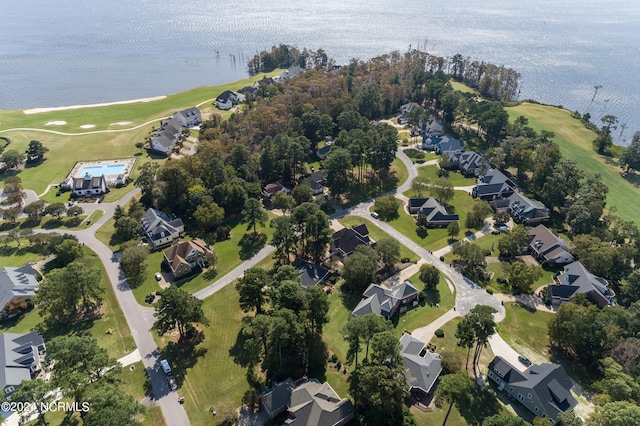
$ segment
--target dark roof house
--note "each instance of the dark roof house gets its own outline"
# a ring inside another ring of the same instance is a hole
[[[315,171],[310,174],[305,176],[300,179],[300,183],[306,183],[310,186],[312,190],[314,195],[318,195],[323,193],[326,185],[326,173],[323,171]]]
[[[581,293],[585,294],[587,298],[601,308],[605,306],[613,306],[615,303],[615,292],[607,286],[610,284],[603,278],[594,275],[585,268],[581,262],[577,261],[563,267],[564,269],[557,278],[558,284],[550,285],[548,290],[554,303],[562,303],[571,300],[577,293]]]
[[[574,258],[569,252],[569,246],[562,240],[553,233],[545,225],[539,225],[528,230],[528,234],[531,238],[527,249],[538,259],[553,264],[561,264],[573,262]]]
[[[20,385],[23,380],[32,380],[41,369],[45,358],[46,349],[44,341],[41,335],[36,331],[28,334],[5,333],[0,336],[0,389],[4,390],[6,397],[14,392]]]
[[[430,392],[437,379],[442,371],[441,357],[437,354],[429,351],[426,347],[425,343],[409,334],[404,333],[400,340],[401,349],[400,351],[403,358],[407,381],[411,390],[419,390],[426,394]]]
[[[558,415],[575,407],[577,402],[570,392],[574,384],[560,364],[549,364],[531,365],[525,371],[520,371],[501,357],[496,356],[489,365],[489,377],[498,384],[500,390],[504,390],[511,396],[519,401],[537,417],[548,418],[556,423]]]
[[[0,269],[0,310],[3,310],[6,305],[13,300],[21,299],[28,300],[34,296],[39,283],[36,278],[36,273],[30,264],[28,264],[19,268],[15,267],[7,267]]]
[[[329,270],[319,265],[310,263],[305,261],[300,261],[294,266],[298,272],[301,279],[301,286],[306,290],[308,287],[323,284],[328,278],[330,274]]]
[[[456,214],[449,214],[443,205],[434,198],[411,198],[409,201],[409,212],[412,214],[424,215],[429,226],[442,227],[447,226],[452,222],[459,220],[459,216]]]
[[[472,190],[472,194],[473,198],[479,198],[485,200],[494,200],[500,198],[507,198],[517,191],[517,185],[499,170],[495,169],[489,169],[484,174],[479,177],[476,185]]]
[[[97,176],[93,176],[88,173],[83,177],[73,179],[71,188],[74,194],[79,196],[84,195],[97,195],[105,193],[107,188],[106,181],[103,175]]]
[[[155,136],[150,140],[150,150],[169,156],[172,152],[182,132],[182,126],[178,120],[172,117],[163,121]]]
[[[154,249],[171,244],[179,238],[180,234],[184,232],[184,224],[180,218],[171,218],[162,212],[153,208],[149,208],[141,219],[142,229],[143,233],[147,236],[150,245]]]
[[[408,281],[395,286],[391,289],[384,288],[376,284],[370,284],[363,294],[362,299],[352,311],[352,316],[360,316],[373,313],[389,318],[393,315],[400,306],[408,304],[417,299],[419,291]]]
[[[461,151],[464,149],[464,143],[457,139],[451,137],[445,136],[430,136],[426,135],[423,137],[422,148],[424,150],[430,151],[434,151],[438,154],[441,154],[450,152]]]
[[[463,174],[467,176],[479,176],[489,168],[489,164],[482,154],[474,151],[453,151],[448,153],[448,163],[447,167],[459,170]]]
[[[202,122],[201,114],[199,109],[195,107],[191,107],[174,113],[173,116],[179,124],[183,127],[192,127],[200,125]]]
[[[549,218],[550,216],[550,210],[542,203],[534,199],[531,199],[515,191],[511,196],[508,197],[508,211],[515,221],[529,224],[536,223]]]
[[[216,107],[222,110],[228,110],[232,108],[239,100],[238,96],[233,92],[229,90],[226,90],[217,97],[215,101]]]
[[[312,378],[297,384],[288,379],[271,388],[267,388],[261,396],[262,405],[271,419],[284,411],[288,411],[288,417],[283,424],[297,426],[314,426],[318,425],[339,426],[346,424],[353,418],[355,410],[350,400],[339,396],[327,382],[322,384],[316,379]]]
[[[369,236],[369,232],[366,224],[362,224],[355,227],[349,228],[344,228],[336,232],[332,236],[331,253],[343,258],[352,254],[358,246],[363,245],[373,246],[375,243]]]

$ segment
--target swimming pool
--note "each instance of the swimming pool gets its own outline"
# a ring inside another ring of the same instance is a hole
[[[105,176],[114,175],[118,175],[126,173],[126,164],[103,164],[100,165],[83,166],[80,170],[76,175],[76,177],[84,177],[87,173],[95,177],[103,175]]]

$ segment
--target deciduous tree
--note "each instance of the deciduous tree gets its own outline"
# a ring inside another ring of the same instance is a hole
[[[443,422],[443,426],[445,425],[454,404],[455,404],[459,407],[463,407],[471,401],[472,396],[473,382],[466,372],[457,372],[459,373],[446,375],[442,376],[434,397],[437,405],[441,407],[447,402],[449,406],[447,413]]]
[[[357,293],[361,293],[369,284],[373,282],[375,272],[378,268],[378,255],[375,250],[368,246],[358,246],[353,254],[348,257],[344,262],[344,266],[342,271],[342,275],[345,280],[345,286]]]
[[[400,260],[400,245],[398,241],[394,239],[390,238],[385,238],[378,241],[375,250],[379,253],[380,257],[386,268],[390,268],[396,263]]]
[[[263,313],[263,307],[269,299],[265,289],[271,282],[269,275],[264,269],[257,267],[247,269],[242,277],[237,281],[236,288],[240,297],[240,305],[244,312],[254,309],[256,310],[256,315]]]
[[[374,203],[373,210],[378,213],[380,217],[384,220],[393,220],[399,216],[398,211],[402,203],[392,195],[390,194],[385,196],[377,198]]]
[[[162,292],[160,300],[156,303],[155,310],[155,314],[156,320],[152,328],[156,330],[162,335],[173,329],[177,328],[180,335],[180,340],[184,339],[186,332],[192,328],[194,323],[199,323],[207,326],[210,323],[204,314],[202,307],[203,302],[187,292],[176,287],[172,286]]]

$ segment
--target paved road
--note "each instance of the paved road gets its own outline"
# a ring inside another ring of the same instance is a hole
[[[268,245],[262,249],[252,257],[234,269],[212,284],[193,294],[199,299],[204,299],[212,295],[237,279],[241,277],[246,270],[257,265],[260,262],[273,254],[276,250],[275,246]]]
[[[123,205],[140,192],[135,188],[116,203],[107,203],[82,205],[86,212],[90,213],[95,210],[102,210],[106,213],[90,227],[79,231],[67,230],[63,232],[77,236],[79,241],[94,251],[101,259],[127,322],[151,382],[152,386],[152,403],[161,407],[167,425],[185,426],[190,424],[187,414],[183,407],[178,401],[178,393],[171,391],[165,376],[159,364],[160,353],[151,333],[150,329],[154,321],[154,308],[140,306],[135,299],[120,269],[118,256],[94,236],[95,231],[113,215],[116,205]],[[36,230],[36,232],[52,232],[60,230]]]

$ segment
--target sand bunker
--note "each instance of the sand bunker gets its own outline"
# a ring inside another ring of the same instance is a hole
[[[86,125],[81,125],[80,128],[84,129],[88,129],[93,128],[96,126],[92,124],[88,124]]]
[[[33,114],[46,112],[67,110],[99,107],[115,105],[136,103],[143,102],[149,102],[164,99],[167,97],[165,95],[154,97],[130,100],[113,102],[82,105],[77,105],[60,107],[42,108],[36,108],[24,110],[23,113],[28,114]]]
[[[50,121],[45,124],[46,126],[59,125],[65,125],[68,123],[65,121]]]
[[[121,121],[119,122],[112,123],[109,125],[125,125],[132,124],[132,122],[130,121]]]

